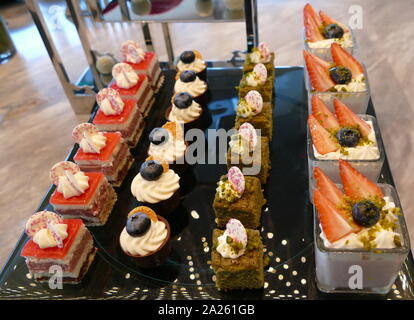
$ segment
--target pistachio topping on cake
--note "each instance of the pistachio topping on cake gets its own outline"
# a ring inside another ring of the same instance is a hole
[[[314,202],[318,212],[322,229],[321,237],[326,247],[343,248],[363,248],[367,250],[389,249],[401,246],[400,235],[398,231],[398,222],[399,208],[396,208],[392,198],[384,195],[380,188],[345,161],[339,159],[339,170],[345,194],[318,168],[313,169],[317,187],[314,191]]]
[[[218,182],[218,186],[216,190],[220,198],[229,201],[227,202],[232,202],[237,199],[241,198],[245,189],[245,180],[243,174],[238,167],[233,166],[229,170],[227,175]]]
[[[265,84],[268,75],[267,74],[267,70],[265,66],[261,63],[258,63],[254,68],[252,72],[249,72],[246,76],[246,80],[248,85],[251,86],[256,87],[256,86]]]
[[[244,118],[248,118],[255,115],[260,113],[262,111],[263,107],[263,99],[261,95],[258,91],[254,90],[252,90],[247,93],[245,97],[240,99],[239,103],[236,110],[237,115],[238,115]]]
[[[258,46],[257,48],[253,48],[251,55],[250,53],[250,58],[251,62],[256,63],[269,63],[271,59],[271,53],[268,44],[264,42],[261,42]]]
[[[231,152],[238,154],[248,154],[253,151],[256,146],[258,141],[257,136],[256,129],[249,123],[245,121],[240,127],[237,133],[232,135],[229,143]]]

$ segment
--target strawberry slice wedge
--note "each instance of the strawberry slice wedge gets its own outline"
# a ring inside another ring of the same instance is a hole
[[[319,189],[315,189],[313,197],[315,206],[318,212],[320,222],[322,226],[323,231],[328,241],[332,243],[340,239],[353,232],[353,228],[342,215],[334,204],[327,199]]]
[[[330,130],[330,129],[335,130],[340,129],[340,126],[337,120],[334,115],[327,107],[323,102],[321,99],[314,95],[313,94],[311,104],[312,102],[312,113],[319,122],[325,129]]]
[[[333,102],[337,119],[338,119],[340,125],[344,127],[357,127],[361,133],[363,137],[368,138],[371,131],[371,126],[366,122],[360,118],[342,102],[338,98],[334,98]]]
[[[333,182],[319,167],[315,167],[314,170],[313,174],[316,181],[316,188],[321,191],[324,196],[336,206],[337,206],[341,205],[344,199],[344,195],[343,193]]]
[[[333,182],[319,167],[316,167],[313,174],[316,181],[316,188],[322,193],[324,197],[332,203],[337,209],[339,214],[349,223],[353,230],[353,232],[359,232],[361,229],[361,227],[354,223],[349,221],[350,213],[345,210],[339,207],[344,204],[344,194]]]
[[[317,151],[321,154],[325,154],[330,152],[334,152],[339,149],[339,147],[335,140],[331,136],[329,132],[321,125],[315,117],[311,114],[308,118],[308,124],[310,132],[312,137],[312,141]]]
[[[346,195],[357,201],[363,200],[368,198],[372,198],[376,197],[383,198],[384,196],[381,190],[377,185],[362,174],[350,165],[347,161],[340,159],[339,162],[339,167],[340,175]]]
[[[303,53],[307,69],[310,79],[313,88],[318,91],[324,92],[335,86],[335,84],[331,78],[329,74],[329,63],[317,57],[304,49]]]
[[[361,64],[346,50],[336,43],[332,43],[331,48],[331,52],[332,58],[334,62],[337,66],[343,66],[349,69],[352,73],[352,77],[355,78],[360,75],[364,73],[363,68]]]
[[[320,10],[319,13],[319,15],[324,25],[335,24],[336,24],[341,27],[344,31],[345,32],[349,32],[349,30],[346,26],[334,19],[327,15],[324,11]]]
[[[325,39],[324,38],[319,29],[322,25],[322,23],[319,17],[310,4],[306,4],[304,8],[303,15],[304,13],[304,24],[305,28],[306,38],[308,41],[313,42],[321,40]]]

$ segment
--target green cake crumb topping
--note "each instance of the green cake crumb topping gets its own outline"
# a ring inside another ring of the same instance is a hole
[[[226,239],[226,243],[230,246],[232,251],[236,254],[239,254],[240,251],[243,250],[243,245],[242,243],[238,241],[234,241],[230,236],[227,236]]]
[[[367,234],[359,237],[359,239],[363,245],[365,250],[371,250],[375,249],[375,241],[377,233],[381,231],[381,230],[396,231],[398,226],[397,221],[394,217],[390,217],[390,214],[397,216],[401,214],[400,212],[400,208],[384,209],[386,203],[384,199],[377,196],[366,199],[372,201],[380,210],[380,218],[378,222],[373,226],[368,229]],[[352,224],[355,224],[354,220],[352,216],[352,209],[358,201],[355,200],[345,195],[343,202],[337,208],[346,213],[348,221]],[[401,247],[401,240],[399,236],[394,236],[394,243],[397,247]]]
[[[359,124],[355,126],[340,127],[342,128],[340,129],[351,129],[356,130],[359,132],[360,136],[359,142],[358,142],[357,146],[371,145],[375,144],[373,143],[375,142],[362,135]],[[337,135],[339,131],[338,129],[326,129],[330,134],[331,138],[332,138],[336,141],[338,141]],[[340,146],[339,152],[344,155],[349,155],[348,147],[346,147]],[[321,120],[318,122],[322,124]]]
[[[230,182],[227,177],[222,177],[218,183],[218,186],[216,190],[217,191],[220,198],[225,200],[229,202],[232,202],[241,197],[241,195],[231,186]]]

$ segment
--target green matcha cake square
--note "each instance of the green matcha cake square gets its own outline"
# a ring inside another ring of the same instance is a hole
[[[260,223],[262,208],[266,201],[264,198],[260,180],[256,177],[252,176],[245,176],[245,189],[240,198],[231,199],[231,201],[221,198],[219,192],[217,191],[214,199],[213,206],[217,220],[217,225],[220,229],[225,227],[229,219],[233,218],[238,220],[247,228],[255,229],[259,227]],[[221,177],[222,181],[227,179],[226,175]]]
[[[251,72],[256,64],[257,63],[252,62],[251,57],[250,59],[251,53],[248,53],[246,56],[245,63],[244,61],[243,68],[243,73],[250,72]],[[274,61],[275,55],[272,51],[270,61],[266,63],[263,63],[269,73],[271,73],[274,69],[275,66]]]
[[[227,258],[223,258],[220,253],[216,250],[218,245],[218,238],[225,232],[218,229],[213,229],[213,244],[211,257],[212,267],[215,273],[216,280],[215,281],[217,288],[224,291],[228,290],[243,289],[255,289],[262,288],[264,284],[264,268],[263,245],[260,234],[258,230],[246,229],[247,235],[247,245],[243,254],[235,259]]]
[[[254,126],[254,128],[261,130],[261,136],[267,137],[270,141],[272,140],[273,126],[273,114],[272,107],[271,103],[264,103],[262,111],[260,113],[246,117],[244,117],[236,113],[235,124],[235,129],[239,130],[239,128],[243,123],[248,122]]]
[[[258,174],[252,176],[259,178],[261,184],[265,184],[269,175],[269,172],[271,168],[270,161],[269,141],[267,137],[259,136],[260,140],[260,145],[258,145],[259,151],[257,152],[253,151],[247,159],[251,162],[244,163],[243,155],[233,152],[230,146],[227,153],[227,167],[237,166],[243,171],[244,168],[248,168],[260,166],[260,170]],[[244,174],[249,176],[248,172]]]

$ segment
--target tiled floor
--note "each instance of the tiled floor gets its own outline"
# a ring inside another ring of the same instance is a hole
[[[0,266],[4,263],[22,231],[27,217],[35,211],[49,185],[48,172],[51,166],[65,157],[72,145],[70,133],[73,127],[86,118],[74,115],[62,89],[35,27],[23,5],[11,7],[0,6],[0,12],[8,21],[18,53],[8,64],[0,66],[1,83],[0,90],[0,173],[1,180],[0,199]],[[410,194],[414,188],[414,159],[413,147],[414,135],[414,103],[410,98],[414,93],[414,79],[411,66],[414,61],[414,22],[412,18],[414,4],[413,0],[345,0],[341,1],[319,0],[311,2],[315,8],[322,8],[339,20],[347,22],[352,15],[348,10],[354,5],[360,5],[363,13],[363,28],[356,31],[359,47],[358,56],[367,65],[373,98],[389,159],[411,233],[414,240],[414,197]],[[260,39],[268,42],[277,52],[277,65],[302,65],[302,9],[306,1],[296,0],[259,0],[259,19]],[[197,48],[209,59],[229,59],[233,49],[245,49],[244,27],[242,23],[228,24],[171,24],[171,32],[175,53],[188,48]],[[60,27],[51,30],[72,79],[76,79],[86,66],[75,30],[71,22],[63,19]],[[100,51],[116,52],[120,42],[126,39],[139,37],[136,24],[132,29],[117,25],[107,26],[97,25],[97,31],[90,34],[94,47]],[[152,29],[157,36],[156,46],[161,58],[165,58],[159,27],[154,25]],[[48,1],[48,3],[61,5],[62,1]],[[51,24],[50,15],[46,13],[46,18]]]

